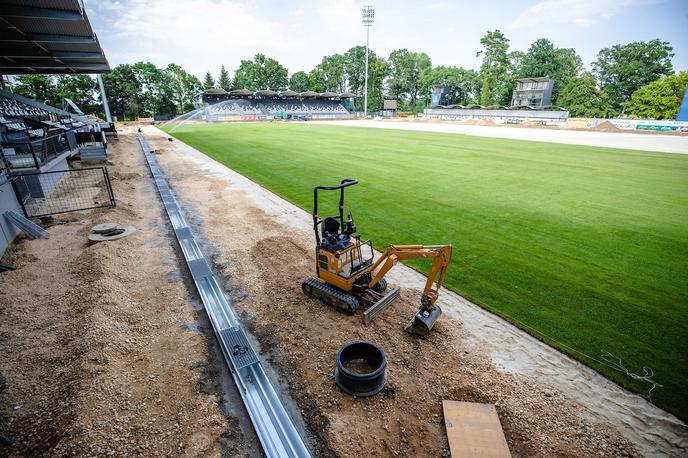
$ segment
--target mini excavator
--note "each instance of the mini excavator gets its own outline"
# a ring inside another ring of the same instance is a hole
[[[375,261],[372,241],[362,241],[350,211],[344,219],[344,189],[359,183],[352,179],[343,179],[338,186],[318,186],[314,188],[313,226],[316,240],[316,277],[305,280],[302,285],[303,292],[339,309],[354,314],[362,304],[366,307],[362,321],[367,324],[399,297],[400,287],[396,287],[387,292],[387,282],[384,277],[399,260],[426,258],[434,259],[422,294],[420,308],[411,321],[405,328],[406,332],[427,336],[442,313],[440,307],[435,304],[452,256],[452,245],[390,245],[379,258]],[[339,191],[339,214],[322,218],[318,215],[318,191]]]

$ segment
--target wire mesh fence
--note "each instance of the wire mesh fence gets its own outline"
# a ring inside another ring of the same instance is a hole
[[[81,210],[115,206],[115,200],[106,166],[89,168],[42,172],[32,172],[13,175],[13,186],[25,213],[27,217],[36,217]]]

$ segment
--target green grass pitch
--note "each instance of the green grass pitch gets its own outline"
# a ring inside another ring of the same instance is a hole
[[[652,368],[660,385],[651,392],[653,402],[685,419],[688,413],[688,156],[680,155],[432,133],[291,123],[189,124],[177,128],[172,135],[310,212],[314,185],[334,185],[347,176],[361,181],[347,193],[347,205],[353,212],[360,232],[380,249],[391,243],[453,243],[455,258],[445,281],[448,287],[587,364],[629,389],[645,395],[651,387],[599,362],[604,350],[620,358],[629,370],[642,375],[644,365]]]

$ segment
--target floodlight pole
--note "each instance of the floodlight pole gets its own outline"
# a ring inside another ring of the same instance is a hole
[[[106,95],[103,82],[100,74],[97,74],[96,77],[99,87],[100,91],[107,122],[111,123],[112,121],[111,112],[110,114],[109,106]]]
[[[371,4],[365,4],[362,9],[362,19],[363,23],[366,28],[366,45],[365,68],[365,76],[364,99],[364,117],[367,117],[368,103],[368,84],[369,62],[369,32],[373,22],[374,22],[374,6]]]

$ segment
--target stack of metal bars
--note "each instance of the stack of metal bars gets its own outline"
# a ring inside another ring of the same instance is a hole
[[[12,222],[15,226],[21,230],[31,239],[43,238],[46,239],[50,238],[49,232],[39,226],[23,216],[13,211],[9,210],[4,213],[4,216]]]

